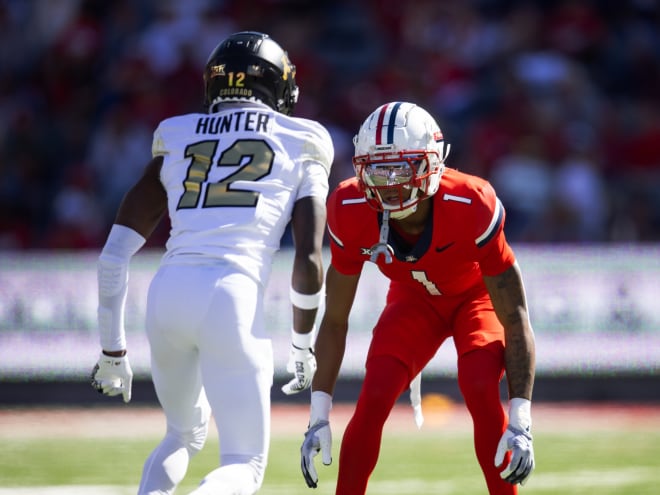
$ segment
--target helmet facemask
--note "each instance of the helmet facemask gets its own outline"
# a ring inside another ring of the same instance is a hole
[[[353,162],[360,184],[364,191],[368,204],[378,211],[390,210],[392,218],[403,218],[414,212],[418,203],[437,191],[442,165],[440,158],[435,151],[414,150],[405,152],[355,156]]]

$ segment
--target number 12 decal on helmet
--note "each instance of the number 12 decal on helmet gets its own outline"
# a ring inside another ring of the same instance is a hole
[[[281,113],[291,115],[298,98],[299,90],[295,80],[296,68],[280,45],[264,33],[245,31],[234,34],[217,46],[209,56],[204,72],[205,94],[205,107],[209,108],[219,101],[237,99],[254,99],[262,102]]]

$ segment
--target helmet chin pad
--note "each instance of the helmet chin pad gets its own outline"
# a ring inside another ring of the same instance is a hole
[[[417,202],[416,204],[403,210],[393,211],[390,213],[390,217],[396,220],[401,220],[411,215],[417,211]]]

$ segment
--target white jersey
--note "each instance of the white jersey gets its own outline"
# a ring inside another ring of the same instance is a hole
[[[152,155],[164,157],[160,177],[167,193],[171,230],[162,264],[213,264],[220,260],[230,261],[265,286],[269,278],[273,254],[279,249],[281,238],[290,219],[294,203],[301,197],[316,196],[325,201],[328,193],[328,177],[334,156],[334,148],[329,134],[323,126],[314,121],[283,115],[262,103],[244,103],[222,105],[219,112],[207,114],[190,114],[169,118],[161,122],[154,134]]]

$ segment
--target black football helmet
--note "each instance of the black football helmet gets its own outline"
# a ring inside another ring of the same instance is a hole
[[[258,99],[277,111],[287,115],[291,114],[298,98],[299,89],[295,82],[296,69],[289,59],[287,53],[273,40],[267,34],[251,31],[244,31],[233,34],[220,43],[209,56],[204,73],[205,95],[205,105],[207,109],[216,102],[227,99]]]

